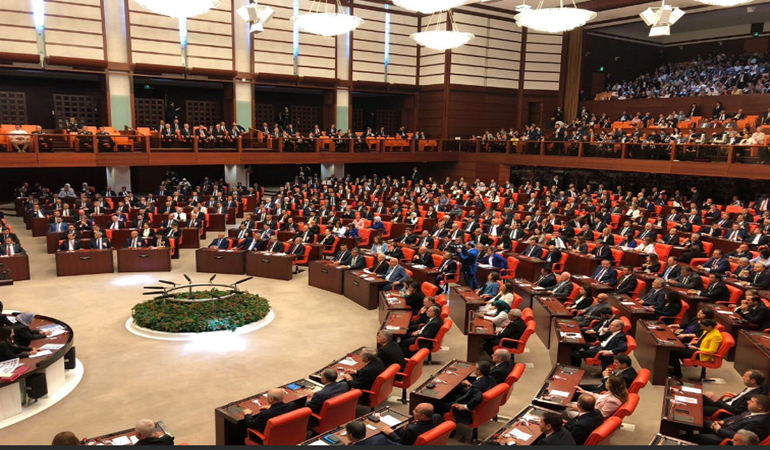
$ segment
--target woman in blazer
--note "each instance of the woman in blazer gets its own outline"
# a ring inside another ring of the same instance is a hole
[[[607,391],[601,394],[593,392],[586,391],[579,387],[576,390],[582,394],[587,394],[591,395],[596,399],[595,408],[600,411],[605,419],[613,415],[628,399],[628,393],[625,380],[616,376],[610,376],[605,383],[605,387]],[[567,414],[571,417],[577,416],[578,412],[575,404],[570,404],[567,408]]]
[[[714,362],[714,356],[710,355],[717,352],[722,342],[722,337],[721,333],[716,327],[716,321],[713,319],[704,319],[699,323],[704,332],[700,339],[696,341],[694,340],[688,345],[686,350],[671,353],[669,364],[673,367],[671,375],[678,379],[682,379],[682,375],[680,359],[691,358],[697,351],[701,352],[698,356],[699,360],[703,362]]]
[[[17,358],[25,358],[38,352],[31,347],[21,346],[14,342],[14,331],[12,327],[4,327],[0,327],[0,361],[5,361]]]
[[[383,253],[387,252],[388,248],[387,244],[383,242],[382,238],[380,236],[376,236],[374,239],[373,244],[371,249],[371,253],[375,254],[379,253]]]
[[[646,273],[659,273],[661,270],[661,264],[658,255],[655,253],[650,253],[647,257],[646,262],[641,266],[642,270]]]
[[[592,305],[594,300],[592,296],[588,291],[585,286],[580,286],[577,297],[572,305],[568,307],[569,310],[574,311],[581,311]]]
[[[680,313],[682,307],[680,298],[677,293],[672,291],[667,293],[665,297],[665,304],[662,306],[654,308],[654,317],[659,319],[661,317],[673,317]],[[672,319],[662,319],[662,321],[668,325],[674,320]]]

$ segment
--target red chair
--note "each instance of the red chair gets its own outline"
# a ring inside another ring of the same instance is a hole
[[[616,417],[622,420],[626,417],[631,415],[635,410],[639,404],[640,398],[638,394],[628,393],[628,400],[619,407],[614,413],[611,417]]]
[[[401,249],[404,255],[404,258],[399,261],[404,262],[408,263],[412,262],[414,256],[416,252],[415,250],[407,247],[401,247]]]
[[[563,272],[565,265],[567,260],[570,255],[566,252],[563,252],[560,257],[560,261],[552,265],[552,271],[555,273],[559,274]]]
[[[511,309],[517,309],[523,301],[522,297],[515,293],[513,295],[513,300],[511,305]]]
[[[622,420],[616,417],[610,417],[601,425],[593,431],[583,445],[585,446],[610,445],[610,439],[614,432],[618,430],[621,425]]]
[[[437,338],[426,338],[421,336],[417,337],[415,343],[410,346],[409,349],[414,352],[418,351],[420,342],[423,341],[428,341],[433,343],[430,349],[431,353],[428,357],[427,361],[429,364],[432,363],[432,353],[440,351],[443,341],[443,339],[447,332],[451,329],[453,322],[451,318],[446,318],[443,323],[436,337]]]
[[[636,289],[635,287],[628,296],[632,299],[638,299],[641,295],[641,293],[646,286],[646,283],[637,280],[637,284]]]
[[[397,372],[397,378],[394,382],[394,387],[402,389],[401,403],[405,404],[407,403],[406,398],[407,389],[417,381],[421,376],[423,372],[423,363],[430,353],[430,349],[422,348],[410,358],[406,362],[403,372]]]
[[[508,264],[506,269],[502,269],[500,272],[500,279],[503,280],[514,279],[516,276],[516,269],[519,263],[519,260],[513,257],[508,257],[507,260]]]
[[[611,252],[613,256],[614,262],[613,261],[613,266],[619,266],[621,261],[622,257],[624,254],[623,250],[619,249],[611,248]]]
[[[743,290],[740,289],[729,284],[725,285],[730,293],[729,302],[728,300],[727,304],[732,305],[737,305],[744,294]],[[717,302],[721,304],[725,304],[727,302]]]
[[[333,244],[329,246],[325,246],[325,248],[322,252],[323,256],[331,256],[333,259],[335,255],[336,255],[340,241],[339,237],[335,237],[334,240]]]
[[[634,337],[630,336],[631,335],[626,335],[627,347],[626,351],[621,354],[630,355],[635,351],[637,347],[637,343]],[[590,358],[585,358],[585,362],[589,365],[594,366],[600,366],[602,361],[598,358],[592,358],[588,357]]]
[[[681,301],[681,308],[679,313],[675,316],[663,316],[659,317],[659,320],[667,319],[671,319],[673,324],[681,324],[684,316],[689,308],[689,304],[683,300],[679,300]]]
[[[693,258],[690,262],[690,266],[694,268],[695,268],[699,265],[702,265],[708,261],[708,258]],[[703,285],[706,286],[706,284]]]
[[[309,408],[304,407],[270,419],[267,422],[265,429],[264,434],[252,429],[247,429],[247,436],[245,439],[245,445],[295,445],[306,440],[308,420],[312,412]]]
[[[423,282],[421,286],[421,289],[423,293],[424,293],[426,297],[433,297],[437,294],[438,290],[438,287],[432,283],[427,282]]]
[[[435,297],[436,303],[442,306],[444,306],[448,304],[448,300],[446,295],[444,294],[440,294]]]
[[[449,305],[444,305],[441,307],[441,311],[440,316],[442,320],[446,320],[449,316],[450,312],[450,308]]]
[[[443,258],[441,255],[437,254],[432,254],[431,256],[433,260],[434,266],[434,267],[439,268],[443,263]]]
[[[510,386],[509,390],[506,392],[500,404],[501,406],[505,405],[511,394],[512,394],[515,383],[520,379],[526,367],[524,363],[516,363],[504,382]]]
[[[488,422],[498,415],[502,399],[509,387],[506,383],[501,383],[488,390],[483,394],[482,401],[478,406],[471,411],[472,415],[472,423],[468,425],[473,430],[472,435],[472,442],[478,441],[478,428],[482,425]],[[444,415],[445,420],[454,420],[453,410]]]
[[[357,245],[361,248],[366,247],[371,244],[370,243],[371,230],[369,229],[363,228],[358,230],[358,232],[360,240]]]
[[[499,344],[493,348],[493,350],[504,349],[508,350],[511,354],[522,354],[530,337],[536,332],[536,323],[533,319],[526,323],[526,328],[519,341],[518,340],[507,338],[502,338]],[[516,348],[511,347],[515,344]]]
[[[668,244],[656,243],[655,246],[655,252],[659,258],[660,261],[666,261],[673,247],[674,246]]]
[[[430,430],[419,435],[413,445],[418,446],[428,445],[443,446],[448,445],[449,436],[456,428],[456,423],[450,420],[446,420]]]
[[[396,375],[401,367],[397,364],[392,364],[376,378],[371,390],[362,390],[363,393],[369,394],[369,406],[372,412],[379,405],[388,399],[393,390]]]
[[[532,309],[530,308],[525,308],[523,309],[522,310],[522,315],[521,319],[527,322],[534,320],[534,313]]]
[[[463,265],[459,262],[456,263],[457,268],[454,273],[448,273],[444,274],[442,282],[444,287],[445,292],[449,292],[449,283],[459,283],[462,266]]]
[[[319,415],[312,414],[310,415],[318,420],[318,426],[309,428],[315,432],[321,434],[356,419],[356,408],[358,401],[362,394],[359,389],[354,389],[345,393],[329,399],[325,401]]]
[[[311,246],[309,245],[302,244],[304,248],[304,252],[302,256],[294,259],[292,263],[295,267],[295,273],[301,272],[299,265],[307,264],[309,260],[309,255],[311,250]]]
[[[701,367],[700,381],[711,381],[706,378],[706,369],[709,368],[716,369],[720,368],[728,352],[735,344],[733,337],[728,333],[722,330],[722,341],[716,353],[712,354],[700,351],[696,351],[691,358],[682,360],[685,366],[692,366]],[[714,360],[712,361],[700,361],[699,355],[704,354],[713,356]]]
[[[628,387],[628,392],[631,393],[638,394],[638,392],[648,384],[651,374],[649,369],[644,368],[639,370],[636,377],[629,388]]]

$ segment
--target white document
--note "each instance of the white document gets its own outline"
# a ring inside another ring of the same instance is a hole
[[[339,364],[350,366],[352,366],[356,365],[356,361],[353,360],[349,358],[347,358],[340,361]]]
[[[131,445],[131,440],[126,436],[121,436],[111,440],[113,444],[114,445],[123,446],[127,445]]]
[[[388,415],[384,415],[380,417],[381,421],[382,422],[392,428],[400,423],[400,420],[395,417]]]
[[[478,264],[478,267],[486,268],[489,269],[487,268],[491,268],[494,266],[487,264]]]
[[[635,302],[620,302],[621,304],[626,305],[632,306],[635,305]]]
[[[530,439],[532,435],[524,432],[519,429],[513,429],[510,434],[511,434],[513,438],[520,440],[526,441]]]
[[[378,430],[376,429],[378,428],[370,424],[366,424],[366,428],[367,428],[374,431],[374,430]]]
[[[326,446],[331,445],[327,443],[322,439],[319,439],[307,445],[312,446]]]
[[[37,358],[45,356],[50,355],[54,353],[49,350],[40,350],[42,351],[38,351],[36,354],[28,356],[31,358]]]
[[[67,331],[63,329],[57,329],[53,331],[46,337],[50,338],[54,337],[67,333]]]
[[[692,404],[698,404],[698,401],[699,400],[684,396],[678,396],[678,395],[673,398],[676,402]]]
[[[426,268],[426,266],[424,265],[412,265],[413,268],[422,269]]]
[[[724,314],[728,315],[733,314],[733,312],[729,310],[717,310],[716,312],[719,314]]]
[[[695,394],[702,394],[702,390],[697,388],[682,386],[681,389],[684,392]]]
[[[388,330],[394,330],[396,331],[401,329],[400,327],[389,325],[388,324],[385,328]]]
[[[571,332],[560,332],[561,336],[567,338],[573,338],[578,339],[582,336],[581,333]]]
[[[548,393],[552,396],[562,397],[565,398],[569,397],[569,392],[557,390],[552,390]]]

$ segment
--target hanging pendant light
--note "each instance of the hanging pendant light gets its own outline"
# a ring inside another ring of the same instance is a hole
[[[529,28],[533,30],[548,33],[562,33],[582,26],[597,16],[595,12],[584,9],[577,8],[572,0],[572,7],[564,7],[564,1],[560,0],[560,6],[552,8],[543,8],[543,4],[544,0],[540,0],[537,8],[531,8],[525,5],[516,8],[520,12],[513,17],[519,26]]]
[[[465,0],[392,0],[394,5],[398,6],[407,10],[423,14],[432,14],[437,12],[449,10],[461,6],[465,3]]]
[[[158,14],[175,18],[188,18],[207,13],[210,10],[219,6],[220,0],[133,0],[139,5],[148,10]]]
[[[345,13],[339,0],[336,0],[336,8],[332,7],[332,11],[329,13],[329,6],[326,0],[314,0],[308,13],[298,15],[291,17],[291,22],[296,24],[300,30],[314,34],[329,37],[344,34],[353,30],[362,24],[364,20],[358,17]]]
[[[452,11],[447,11],[448,19],[452,24],[452,30],[446,30],[447,21],[442,22],[440,15],[443,13],[434,13],[431,17],[425,31],[412,34],[410,38],[416,41],[419,45],[439,51],[443,51],[460,47],[476,37],[471,33],[463,32],[459,31],[457,26],[453,19]]]

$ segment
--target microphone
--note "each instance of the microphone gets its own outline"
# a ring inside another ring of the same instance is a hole
[[[173,282],[169,281],[162,280],[158,280],[159,282],[172,285],[175,286],[177,286],[177,284]]]
[[[233,284],[236,285],[237,285],[250,280],[254,278],[253,277],[249,277],[238,281]]]
[[[217,275],[215,274],[210,278],[209,283],[212,283],[214,279],[215,279]]]
[[[189,276],[185,274],[183,275],[186,280],[190,283],[192,283],[191,279],[188,277]]]

